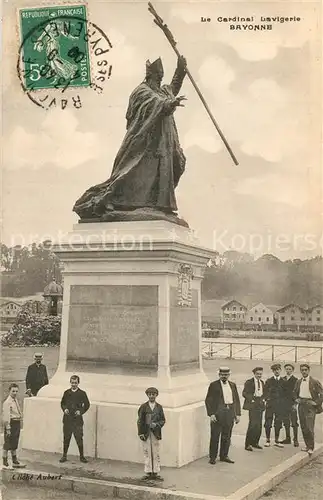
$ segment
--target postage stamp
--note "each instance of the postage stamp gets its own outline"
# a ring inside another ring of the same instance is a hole
[[[67,106],[68,100],[67,94],[64,94],[67,89],[78,90],[90,88],[99,94],[103,92],[104,86],[111,76],[112,67],[107,56],[112,47],[110,40],[102,30],[88,19],[87,5],[82,4],[64,5],[33,8],[24,8],[19,10],[19,22],[21,42],[18,56],[17,71],[23,90],[34,103],[46,109],[59,105],[63,110]],[[76,108],[82,107],[80,92],[74,98],[68,95]]]
[[[26,89],[47,89],[64,87],[67,83],[72,87],[88,87],[91,83],[89,48],[89,38],[85,36],[84,30],[87,18],[86,5],[76,5],[65,8],[61,6],[42,8],[28,8],[20,10],[20,18],[21,34],[24,41],[23,52],[23,69]]]

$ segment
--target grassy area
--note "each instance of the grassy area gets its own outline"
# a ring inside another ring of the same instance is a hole
[[[33,362],[33,356],[35,352],[40,351],[44,353],[44,363],[47,367],[49,378],[53,376],[57,368],[59,352],[59,347],[35,348],[37,347],[22,347],[14,348],[2,347],[0,351],[1,363],[0,382],[0,398],[1,404],[7,396],[9,384],[13,382],[18,383],[20,389],[19,394],[19,401],[22,407],[25,394],[25,377],[28,365]],[[216,380],[219,366],[226,365],[230,367],[232,371],[231,379],[241,386],[251,375],[251,371],[254,366],[259,365],[264,366],[264,379],[271,375],[270,367],[272,362],[268,360],[247,360],[223,359],[204,360],[204,369],[210,380]],[[311,374],[320,380],[323,379],[323,366],[312,364]],[[296,376],[299,376],[299,368],[297,364],[295,372]],[[2,417],[0,412],[0,424]]]
[[[0,384],[0,398],[1,404],[6,399],[8,392],[8,387],[12,382],[16,382],[19,386],[19,402],[22,409],[23,405],[23,401],[25,394],[25,378],[28,365],[33,363],[33,356],[35,352],[43,352],[44,356],[43,362],[47,367],[49,378],[53,376],[57,368],[59,352],[59,347],[49,347],[45,348],[29,347],[9,348],[5,347],[1,347],[0,354],[1,361]],[[0,424],[2,420],[2,412],[0,412]]]

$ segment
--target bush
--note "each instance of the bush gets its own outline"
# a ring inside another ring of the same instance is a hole
[[[4,346],[29,346],[46,345],[50,346],[59,345],[60,341],[61,320],[61,316],[43,316],[36,314],[32,314],[27,311],[21,311],[16,318],[16,322],[10,330],[1,337],[1,344]]]

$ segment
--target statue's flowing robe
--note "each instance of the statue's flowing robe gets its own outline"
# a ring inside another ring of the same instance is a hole
[[[173,115],[175,108],[175,96],[180,87],[182,79],[177,80],[177,89],[175,74],[171,85],[165,85],[157,89],[151,87],[145,82],[141,83],[131,94],[126,116],[127,122],[127,131],[120,149],[115,159],[111,176],[108,180],[87,190],[75,204],[73,210],[82,218],[89,218],[101,215],[112,207],[116,210],[130,210],[142,207],[152,207],[165,212],[177,211],[177,206],[174,192],[185,167],[185,157],[179,143],[178,135]]]

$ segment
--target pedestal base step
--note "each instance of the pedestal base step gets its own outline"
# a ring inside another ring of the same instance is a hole
[[[143,462],[142,442],[138,439],[137,428],[137,418],[138,406],[121,404],[105,403],[92,403],[90,409],[84,416],[84,448],[87,456],[92,457],[139,463]],[[173,409],[165,408],[166,425],[163,430],[163,438],[161,442],[161,452],[163,464],[170,467],[180,467],[206,455],[208,450],[209,424],[205,409],[204,402]],[[62,413],[59,399],[48,398],[38,397],[26,399],[24,413],[24,430],[22,444],[24,449],[61,453],[62,449]],[[72,439],[69,452],[78,455],[76,443]],[[37,422],[34,421],[37,414]]]

